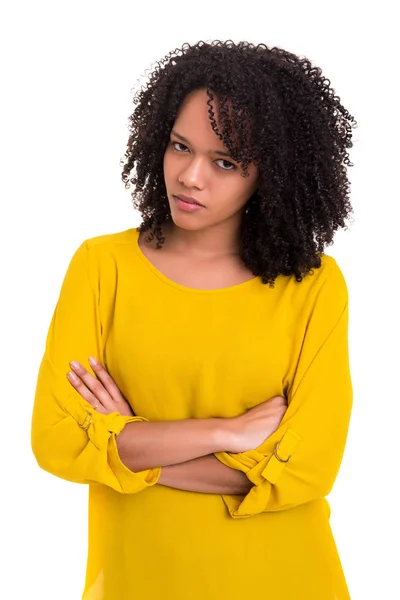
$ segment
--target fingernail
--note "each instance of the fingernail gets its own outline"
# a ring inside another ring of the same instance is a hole
[[[89,363],[93,365],[97,365],[98,363],[98,362],[94,357],[90,356],[89,359]]]
[[[70,364],[72,365],[70,366],[74,366],[73,367],[78,369],[80,365],[79,364],[77,361],[73,360],[72,360]]]
[[[67,375],[70,380],[74,381],[78,380],[78,376],[74,373],[72,372],[68,372]]]

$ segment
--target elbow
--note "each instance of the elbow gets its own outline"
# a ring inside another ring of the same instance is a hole
[[[31,440],[31,449],[37,463],[40,468],[54,475],[59,476],[59,469],[56,467],[59,461],[54,459],[54,451],[50,442],[49,437],[43,434],[39,435],[32,431]]]
[[[56,470],[54,465],[51,460],[49,460],[47,456],[43,453],[35,451],[33,451],[34,456],[36,460],[37,465],[43,470],[49,472],[50,474],[58,476],[57,470]]]
[[[40,468],[47,470],[44,465],[45,465],[46,457],[45,445],[43,442],[43,436],[41,431],[39,431],[33,424],[31,431],[31,450],[33,454],[36,461]]]
[[[53,475],[66,479],[71,480],[70,474],[74,469],[74,462],[81,452],[81,448],[71,447],[71,438],[68,430],[68,437],[64,429],[65,422],[59,426],[55,425],[48,427],[43,427],[33,426],[31,432],[31,449],[34,456],[39,467]]]

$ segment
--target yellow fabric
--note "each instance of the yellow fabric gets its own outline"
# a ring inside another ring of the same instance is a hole
[[[32,424],[32,447],[40,467],[69,481],[89,484],[89,547],[84,600],[166,599],[177,600],[241,600],[255,594],[278,600],[348,600],[349,594],[329,522],[330,508],[326,497],[332,488],[342,460],[351,413],[352,393],[348,351],[348,295],[345,280],[335,258],[322,254],[322,266],[299,283],[292,277],[278,276],[273,290],[256,278],[241,284],[217,290],[196,290],[171,281],[146,258],[138,244],[138,231],[134,228],[85,240],[71,258],[51,322],[37,381]],[[236,416],[277,394],[287,396],[289,407],[278,430],[255,450],[236,454],[221,452],[215,456],[231,468],[242,470],[254,485],[244,496],[193,493],[158,485],[159,467],[133,474],[119,459],[115,439],[127,422]],[[76,359],[90,369],[87,360],[91,354],[101,360],[139,417],[97,414],[74,390],[66,377],[70,360]]]

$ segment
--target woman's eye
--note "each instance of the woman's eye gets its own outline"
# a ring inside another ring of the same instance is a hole
[[[236,168],[236,166],[228,161],[227,161],[223,159],[218,159],[220,160],[215,162],[221,162],[228,166],[228,168],[222,167],[220,167],[224,170],[228,170],[228,171],[237,169]]]
[[[176,150],[175,145],[183,146],[185,148],[187,147],[183,144],[182,143],[173,141],[172,143],[171,141],[171,144]],[[179,148],[178,151],[180,151]]]
[[[236,166],[228,161],[227,161],[223,159],[220,159],[214,162],[218,163],[219,162],[224,163],[225,166],[221,166],[220,168],[225,171],[229,171],[237,169],[236,168]],[[171,144],[173,148],[179,152],[183,152],[184,151],[176,147],[176,146],[180,146],[184,148],[184,150],[188,148],[183,144],[179,142],[173,141],[172,140]]]

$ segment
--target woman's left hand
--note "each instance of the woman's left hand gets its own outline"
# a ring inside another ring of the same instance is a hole
[[[134,416],[131,406],[121,393],[118,387],[109,374],[98,361],[93,362],[93,357],[89,357],[89,362],[93,370],[98,378],[95,377],[84,368],[81,364],[76,361],[71,361],[70,364],[72,371],[67,374],[68,379],[71,384],[86,401],[99,413],[106,414],[117,412],[124,416]]]

